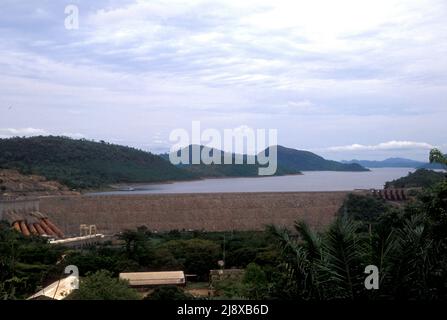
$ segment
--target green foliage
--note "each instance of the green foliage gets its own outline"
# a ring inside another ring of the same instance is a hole
[[[160,286],[156,288],[155,289],[151,294],[144,298],[144,300],[169,300],[167,301],[176,300],[192,300],[195,298],[189,294],[185,293],[184,290],[176,286],[171,285],[167,286]]]
[[[30,294],[35,292],[41,286],[42,282],[57,276],[63,271],[55,264],[64,252],[64,248],[49,245],[46,241],[39,238],[31,237],[25,237],[21,234],[11,229],[8,223],[0,222],[0,296],[9,299],[23,298]]]
[[[112,251],[103,251],[96,248],[92,248],[87,250],[70,252],[65,259],[65,263],[68,265],[76,265],[79,269],[80,275],[83,276],[89,273],[97,271],[102,269],[111,271],[116,277],[121,270],[119,267],[124,267],[124,263],[128,261],[118,250]]]
[[[151,261],[153,257],[153,250],[151,245],[149,241],[150,233],[147,233],[147,230],[141,228],[136,231],[130,230],[126,230],[118,235],[118,239],[122,240],[124,242],[126,254],[129,259],[132,259],[137,262],[141,265],[148,265]]]
[[[243,280],[243,295],[251,299],[259,300],[264,299],[269,297],[269,282],[266,274],[262,268],[258,265],[254,263],[250,263],[246,268]]]
[[[447,226],[447,183],[444,182],[423,194],[418,201],[399,211],[395,210],[386,211],[380,216],[375,215],[375,222],[369,230],[362,227],[370,221],[354,221],[347,215],[340,217],[325,231],[317,235],[302,223],[296,225],[297,237],[285,229],[271,227],[270,231],[277,239],[277,243],[282,252],[282,264],[278,267],[279,275],[273,285],[271,297],[289,298],[306,300],[357,299],[447,299],[447,242],[446,238]],[[362,283],[365,277],[363,271],[365,266],[370,264],[378,266],[380,273],[380,290],[366,291]]]
[[[378,199],[372,196],[367,195],[363,195],[350,193],[339,210],[339,215],[345,215],[350,218],[357,221],[370,222],[375,222],[383,214],[391,210],[391,206],[386,203],[384,199]]]
[[[131,183],[189,179],[193,177],[190,173],[178,168],[156,155],[129,147],[105,143],[100,143],[83,139],[77,140],[65,137],[45,136],[37,137],[0,139],[0,167],[16,169],[25,174],[33,173],[41,175],[51,180],[56,180],[73,188],[96,188],[115,183]]]
[[[430,163],[437,163],[447,165],[447,159],[446,155],[442,154],[442,153],[440,150],[436,149],[431,149],[429,157]]]
[[[400,178],[392,181],[385,184],[385,188],[412,188],[419,187],[426,188],[431,187],[444,180],[446,176],[445,173],[424,169],[419,169],[414,172],[409,174],[405,177]]]
[[[216,266],[221,253],[220,246],[210,240],[196,239],[192,239],[188,240],[171,240],[159,246],[158,248],[169,250],[178,265],[177,267],[184,270],[185,272],[197,274],[201,279],[207,279],[211,267]]]
[[[135,290],[128,287],[128,283],[125,281],[113,276],[109,271],[104,270],[100,270],[94,273],[89,273],[85,278],[81,279],[78,290],[74,290],[73,293],[67,298],[73,300],[140,300],[141,298]]]

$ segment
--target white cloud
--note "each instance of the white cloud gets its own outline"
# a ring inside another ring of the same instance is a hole
[[[86,138],[85,134],[79,133],[70,133],[50,132],[46,130],[42,129],[29,127],[30,128],[0,128],[0,138],[6,138],[20,136],[20,137],[24,136],[27,137],[43,135],[52,135],[70,137],[76,139]]]
[[[340,152],[349,151],[368,151],[387,150],[391,150],[414,149],[431,149],[436,147],[426,142],[404,141],[398,141],[394,140],[392,141],[384,142],[374,145],[351,144],[351,145],[340,146],[328,147],[325,151],[337,151],[335,152],[342,151]]]
[[[27,128],[0,128],[0,132],[1,136],[5,137],[20,136],[31,136],[42,135],[46,135],[48,134],[47,130],[29,127]]]
[[[378,141],[399,140],[391,147],[409,151],[409,146],[400,142],[428,141],[439,146],[446,141],[443,119],[447,117],[445,105],[447,88],[447,30],[445,22],[446,2],[442,0],[341,0],[337,1],[253,0],[136,0],[91,2],[80,0],[81,28],[72,33],[61,30],[61,14],[59,6],[50,1],[43,4],[45,12],[55,15],[53,20],[42,17],[35,21],[35,4],[22,4],[33,13],[28,19],[19,19],[20,15],[13,5],[1,9],[0,19],[6,27],[0,30],[0,128],[42,128],[51,133],[73,132],[75,137],[81,137],[80,131],[89,137],[107,140],[118,139],[124,144],[143,145],[159,130],[190,126],[191,120],[201,120],[208,128],[233,128],[245,123],[254,128],[279,128],[279,143],[298,148],[319,148],[333,145],[332,154],[342,156],[335,150],[345,149],[351,154],[358,150],[390,150],[391,145],[374,145]],[[0,131],[0,136],[22,135],[18,132]],[[352,142],[352,136],[363,144],[346,146]],[[154,139],[160,141],[167,137],[161,136]]]

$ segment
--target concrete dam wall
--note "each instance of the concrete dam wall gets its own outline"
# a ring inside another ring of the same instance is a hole
[[[113,234],[126,229],[134,229],[140,226],[145,226],[150,230],[156,231],[183,230],[227,231],[232,230],[263,230],[267,224],[272,224],[291,227],[296,220],[304,220],[314,227],[325,226],[333,220],[348,192],[277,192],[273,193],[241,193],[175,194],[84,196],[58,196],[41,198],[40,209],[44,213],[62,229],[65,234],[78,234],[80,224],[96,224],[99,233]]]

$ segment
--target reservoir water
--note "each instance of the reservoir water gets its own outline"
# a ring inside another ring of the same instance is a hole
[[[93,193],[88,193],[92,195],[158,194],[161,193],[211,193],[234,192],[282,192],[305,191],[348,191],[356,189],[381,189],[386,182],[405,176],[410,172],[416,171],[412,168],[377,168],[367,172],[346,172],[324,171],[306,171],[301,175],[276,176],[244,178],[216,178],[191,181],[167,183],[128,185],[129,191],[113,191]]]

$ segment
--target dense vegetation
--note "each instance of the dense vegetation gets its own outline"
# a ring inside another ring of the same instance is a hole
[[[277,157],[279,166],[288,168],[292,170],[309,171],[369,171],[358,164],[348,164],[326,159],[311,152],[307,151],[297,150],[280,146],[270,147],[267,151],[267,155],[271,148],[277,148]]]
[[[361,221],[367,223],[372,223],[377,221],[384,213],[387,213],[394,208],[384,200],[370,196],[361,195],[353,193],[351,195],[350,193],[342,206],[339,210],[339,215],[343,216],[347,216],[354,220]]]
[[[132,148],[101,142],[88,141],[84,139],[77,140],[64,137],[44,136],[37,137],[0,139],[0,168],[8,168],[17,169],[25,174],[32,173],[41,175],[51,180],[56,180],[72,188],[95,188],[115,183],[127,183],[150,182],[193,178],[191,174],[172,165],[167,161],[153,154]]]
[[[128,282],[112,276],[111,272],[105,270],[101,270],[94,273],[90,273],[80,281],[79,290],[75,290],[66,298],[72,300],[137,300],[140,298],[137,292],[128,286]]]
[[[439,172],[431,170],[423,169],[419,169],[414,172],[408,174],[408,175],[386,183],[384,188],[425,188],[431,186],[444,180],[446,175],[447,174],[443,172]]]
[[[46,241],[37,237],[25,237],[12,229],[7,222],[0,224],[0,299],[6,299],[25,298],[39,289],[45,284],[63,274],[63,266],[57,263],[66,249],[56,246],[49,246]]]
[[[271,264],[279,253],[273,248],[271,235],[264,232],[238,232],[214,233],[175,231],[159,234],[153,234],[143,227],[136,230],[129,230],[117,235],[122,244],[107,243],[79,250],[49,245],[44,240],[37,238],[26,238],[4,223],[0,231],[1,238],[0,255],[0,296],[9,299],[22,299],[36,292],[53,281],[66,276],[63,272],[66,265],[75,265],[79,268],[81,279],[80,290],[69,298],[74,299],[118,299],[136,298],[123,287],[123,283],[117,280],[120,272],[175,270],[183,270],[189,274],[196,274],[195,281],[207,281],[210,269],[218,268],[217,261],[223,258],[223,249],[225,244],[226,264],[228,268],[234,267],[243,268],[253,261],[263,265]],[[160,299],[169,294],[176,295],[174,291],[167,288],[156,292],[157,296],[147,298]],[[105,283],[104,287],[100,285],[101,281]]]

